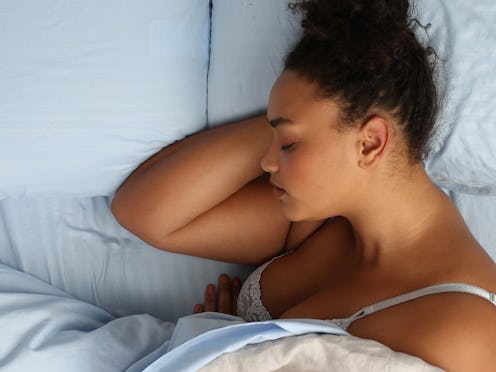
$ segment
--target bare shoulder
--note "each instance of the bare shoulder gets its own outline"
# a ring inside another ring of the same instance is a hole
[[[473,295],[452,293],[424,297],[409,304],[400,306],[395,310],[396,314],[390,314],[389,324],[385,327],[375,329],[373,338],[395,350],[419,357],[431,364],[449,371],[494,371],[496,367],[496,307],[488,301]]]
[[[456,307],[451,307],[439,320],[440,324],[431,324],[427,335],[425,348],[432,350],[437,350],[436,355],[431,357],[437,365],[449,371],[494,371],[496,367],[496,307],[474,296],[464,296],[463,300],[456,301]]]

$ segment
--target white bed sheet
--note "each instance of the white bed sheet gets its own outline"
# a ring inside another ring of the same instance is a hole
[[[68,293],[76,298],[98,306],[117,316],[146,313],[167,321],[174,321],[180,317],[191,313],[194,304],[203,301],[205,286],[210,282],[216,282],[219,274],[239,275],[243,280],[250,271],[250,267],[208,260],[161,251],[150,246],[123,229],[114,219],[109,208],[110,198],[104,197],[66,199],[59,198],[7,199],[0,201],[0,262],[30,274]]]

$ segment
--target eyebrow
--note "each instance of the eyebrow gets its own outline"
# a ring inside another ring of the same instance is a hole
[[[277,118],[270,120],[267,117],[267,120],[271,127],[275,128],[280,125],[289,124],[293,124],[293,122],[289,119],[282,117],[277,117]]]

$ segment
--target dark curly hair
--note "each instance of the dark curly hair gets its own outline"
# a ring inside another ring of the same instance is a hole
[[[310,0],[290,2],[289,7],[294,13],[303,12],[302,26],[305,34],[286,58],[284,67],[293,71],[319,87],[319,98],[332,98],[337,100],[341,109],[341,127],[363,121],[370,116],[384,111],[396,118],[403,127],[403,131],[408,142],[410,158],[416,162],[425,158],[429,151],[428,144],[437,114],[437,96],[433,76],[434,63],[431,57],[435,55],[431,48],[424,48],[415,37],[414,29],[421,24],[415,19],[409,17],[409,0]]]

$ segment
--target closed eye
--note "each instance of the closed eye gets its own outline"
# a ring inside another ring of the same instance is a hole
[[[283,151],[287,151],[291,149],[295,144],[296,143],[292,143],[290,144],[281,146],[281,150]]]

